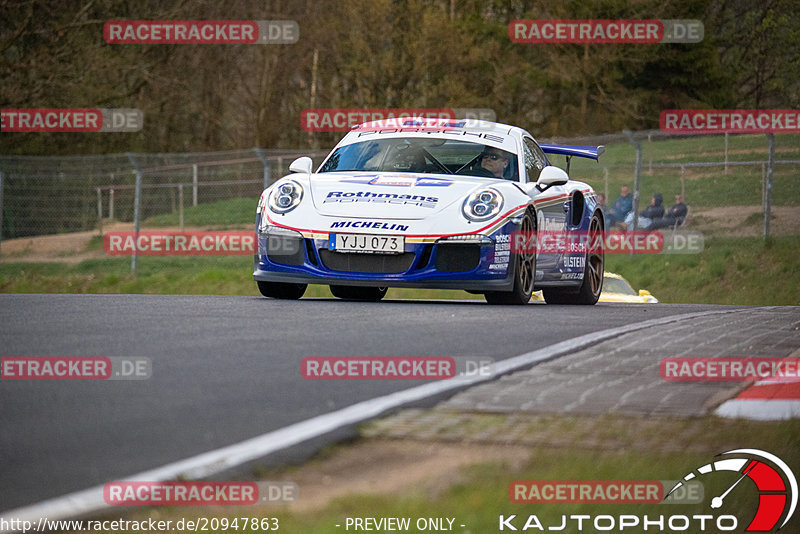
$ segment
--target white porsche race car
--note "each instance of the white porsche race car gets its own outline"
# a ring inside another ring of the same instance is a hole
[[[525,304],[535,289],[542,289],[547,303],[595,304],[602,289],[604,258],[602,248],[552,251],[518,245],[541,232],[603,232],[603,218],[591,186],[569,179],[567,172],[551,164],[547,155],[557,154],[572,157],[598,158],[604,148],[558,145],[539,145],[529,133],[517,127],[483,121],[411,118],[370,122],[354,127],[338,144],[314,173],[310,157],[299,158],[290,165],[291,174],[280,179],[262,193],[257,209],[256,230],[258,239],[254,277],[263,296],[286,299],[300,299],[308,284],[327,284],[338,298],[379,301],[390,287],[455,288],[483,294],[491,304]]]

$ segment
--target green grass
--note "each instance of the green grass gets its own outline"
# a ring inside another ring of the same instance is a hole
[[[252,276],[253,265],[251,256],[186,257],[154,256],[140,256],[137,260],[137,274],[131,274],[131,261],[128,257],[97,260],[87,260],[77,264],[49,263],[5,263],[0,266],[0,293],[50,293],[147,294],[199,294],[260,295]],[[419,289],[391,289],[387,297],[391,299],[404,298],[435,299],[441,298],[456,299],[483,298],[463,291],[446,291]],[[318,297],[333,298],[327,285],[309,285],[304,297]]]
[[[634,288],[646,288],[662,302],[764,305],[800,305],[800,264],[796,261],[800,254],[800,236],[774,238],[765,243],[759,238],[708,238],[705,243],[705,249],[702,254],[682,255],[607,255],[606,260],[606,269],[621,274],[627,278]]]
[[[455,518],[458,532],[498,532],[498,516],[517,514],[516,525],[519,530],[530,514],[535,514],[545,527],[561,525],[561,515],[590,514],[632,514],[649,516],[710,514],[709,503],[713,496],[720,495],[738,479],[737,473],[715,473],[702,477],[704,500],[698,504],[513,504],[509,498],[509,485],[516,480],[554,481],[601,480],[675,480],[700,466],[713,461],[718,453],[741,447],[762,449],[776,455],[792,466],[800,461],[800,421],[768,422],[725,420],[710,416],[699,419],[640,418],[605,415],[597,418],[549,416],[548,426],[560,429],[549,433],[555,438],[530,445],[530,459],[524,462],[510,460],[478,463],[449,474],[445,483],[428,484],[388,494],[352,493],[310,513],[297,513],[285,508],[264,507],[246,510],[260,517],[279,517],[281,531],[314,534],[342,533],[347,517],[370,517]],[[740,533],[754,515],[758,502],[755,487],[748,483],[725,497],[724,513],[737,515]],[[618,429],[620,434],[588,432],[587,439],[569,440],[586,427]],[[187,517],[186,512],[174,508],[158,510],[158,517]],[[232,518],[243,514],[241,509],[236,511],[221,510],[219,514]],[[785,528],[796,533],[799,520],[796,516]],[[146,517],[153,516],[153,509],[134,513]],[[503,433],[491,433],[498,443],[503,442]],[[565,532],[577,532],[574,520]],[[334,479],[326,484],[344,484],[348,481]],[[324,463],[324,459],[316,459],[309,467]],[[476,414],[477,418],[494,417],[489,414]],[[570,430],[570,421],[579,431]],[[301,486],[298,499],[304,498]],[[421,532],[413,527],[408,532]],[[653,447],[641,446],[653,442]],[[688,532],[700,532],[698,527]]]
[[[230,225],[252,224],[255,219],[255,212],[258,199],[246,198],[234,198],[216,202],[202,204],[184,209],[184,222],[185,226],[206,227],[212,226],[216,227]],[[151,217],[143,221],[142,228],[150,227],[179,226],[179,216],[178,211],[171,213]]]
[[[646,288],[662,302],[767,305],[800,305],[800,237],[778,237],[765,243],[759,238],[707,238],[703,253],[688,255],[607,255],[606,269],[625,276],[635,289]],[[130,257],[85,261],[74,265],[58,263],[5,263],[0,266],[0,292],[15,293],[118,293],[259,295],[252,277],[252,257],[245,256],[189,257],[146,256],[138,258],[138,271],[136,275],[130,273]],[[460,291],[410,289],[391,289],[387,298],[436,299],[440,298],[479,299],[483,297]],[[311,285],[306,293],[307,297],[332,297],[327,286]]]
[[[724,136],[701,136],[692,138],[657,140],[639,139],[642,149],[644,169],[650,163],[724,162]],[[728,157],[729,161],[748,161],[767,160],[768,148],[766,136],[761,134],[753,135],[729,135]],[[626,141],[609,144],[600,159],[602,166],[635,165],[635,148]],[[800,160],[800,134],[775,134],[776,160]],[[588,165],[576,157],[573,161],[573,168]]]

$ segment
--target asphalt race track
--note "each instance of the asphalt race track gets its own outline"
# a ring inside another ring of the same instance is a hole
[[[480,301],[386,301],[375,304],[312,299],[283,302],[256,297],[123,295],[58,295],[0,295],[0,356],[109,356],[148,357],[152,362],[152,378],[138,381],[3,381],[0,385],[0,511],[10,510],[114,480],[227,445],[362,401],[420,383],[396,381],[306,381],[300,376],[300,359],[309,356],[489,356],[499,361],[590,333],[667,316],[738,307],[658,304],[654,306],[603,304],[592,307],[550,306],[538,303],[523,307],[491,307]]]

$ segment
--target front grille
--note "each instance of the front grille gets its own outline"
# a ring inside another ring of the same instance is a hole
[[[474,244],[438,244],[436,254],[436,269],[440,271],[469,271],[478,267],[481,255],[480,249],[480,245]]]
[[[367,273],[399,273],[407,271],[410,267],[414,259],[414,254],[409,252],[391,255],[385,254],[345,253],[334,252],[327,249],[319,250],[321,261],[327,268],[336,271],[345,271]]]
[[[318,266],[318,263],[314,249],[313,241],[310,239],[304,239],[306,246],[306,251],[308,259],[313,266]]]

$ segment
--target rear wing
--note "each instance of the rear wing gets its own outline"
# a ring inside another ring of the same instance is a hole
[[[590,146],[568,145],[553,145],[543,144],[539,147],[547,154],[566,155],[566,171],[569,175],[571,157],[575,156],[596,160],[603,154],[605,150],[604,146]]]
[[[597,160],[605,151],[605,146],[590,146],[543,144],[539,147],[547,154],[551,154],[564,155],[570,157],[575,156]]]

